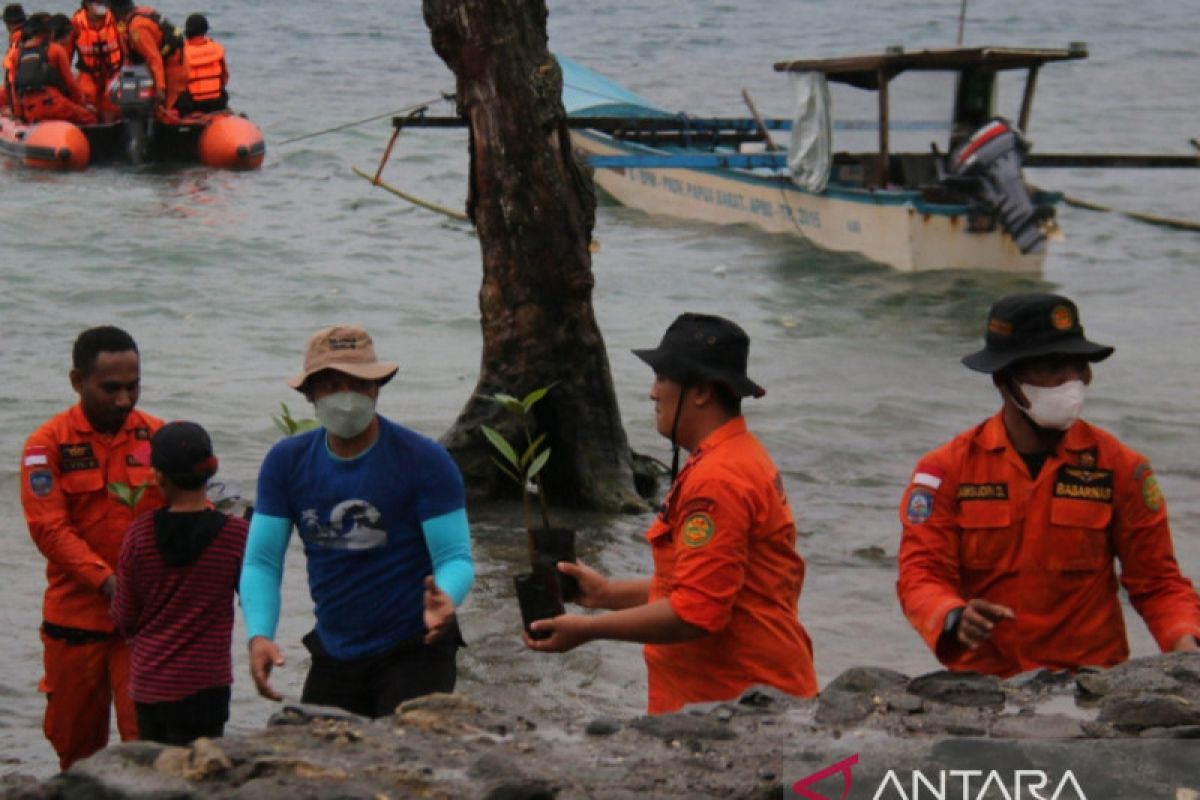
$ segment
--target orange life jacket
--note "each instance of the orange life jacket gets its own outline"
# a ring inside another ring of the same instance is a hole
[[[119,70],[124,60],[124,50],[121,36],[110,12],[106,12],[99,30],[93,27],[86,10],[80,9],[72,16],[72,22],[77,32],[76,47],[77,53],[76,68],[82,72],[103,78],[115,75]]]
[[[194,37],[185,41],[183,55],[187,76],[187,90],[194,101],[201,101],[219,98],[224,85],[222,78],[224,72],[223,61],[225,52],[222,45],[206,37]]]

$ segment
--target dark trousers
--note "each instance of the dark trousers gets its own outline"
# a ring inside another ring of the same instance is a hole
[[[420,638],[407,641],[384,653],[348,661],[337,660],[328,654],[314,630],[304,637],[303,643],[312,655],[312,663],[304,684],[301,701],[305,703],[333,706],[369,718],[388,716],[405,700],[436,692],[452,692],[457,681],[456,651],[463,643],[459,631],[456,627],[438,642],[426,646]]]
[[[217,738],[222,736],[229,714],[231,691],[230,686],[207,688],[177,701],[154,703],[135,703],[140,739],[174,745],[185,745],[200,737]]]

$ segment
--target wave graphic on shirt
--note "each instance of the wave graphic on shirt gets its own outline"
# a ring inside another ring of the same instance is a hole
[[[382,526],[382,513],[366,500],[350,499],[337,504],[330,513],[330,523],[327,527],[318,523],[315,509],[308,510],[302,515],[304,523],[302,530],[305,541],[316,546],[334,549],[362,550],[383,547],[386,543],[388,531]]]

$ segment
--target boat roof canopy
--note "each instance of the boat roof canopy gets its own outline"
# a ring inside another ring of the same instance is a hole
[[[1009,70],[1037,68],[1048,62],[1087,58],[1087,46],[1082,43],[1072,43],[1065,49],[1029,49],[994,47],[960,47],[922,50],[907,52],[899,47],[890,48],[884,53],[786,61],[775,63],[774,70],[780,72],[821,72],[829,81],[848,84],[859,88],[879,90],[881,78],[888,82],[904,71],[960,71],[981,67],[997,70]]]

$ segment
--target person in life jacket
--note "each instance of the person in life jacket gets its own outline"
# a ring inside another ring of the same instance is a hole
[[[198,112],[211,112],[227,109],[228,97],[225,87],[228,81],[228,73],[223,46],[207,36],[209,26],[206,17],[201,14],[192,14],[185,21],[185,41],[183,47],[183,60],[187,77],[186,87],[181,93],[175,105],[176,110],[182,115]]]
[[[96,113],[82,105],[82,95],[71,70],[69,57],[64,49],[50,40],[50,14],[39,13],[30,16],[25,25],[23,39],[13,61],[12,86],[15,96],[15,106],[19,109],[21,118],[30,123],[46,120],[64,120],[80,124],[91,124],[97,121]]]
[[[183,37],[177,28],[152,7],[134,5],[132,0],[111,0],[110,7],[118,29],[123,36],[128,63],[147,65],[153,79],[159,104],[167,108],[172,107],[185,82],[185,74],[182,56]]]
[[[8,110],[16,117],[16,108],[12,102],[13,94],[10,89],[11,80],[14,76],[10,62],[15,58],[15,52],[21,40],[22,29],[27,17],[21,4],[14,3],[6,6],[3,12],[3,18],[8,35],[8,44],[3,62],[4,78],[3,84],[0,88],[0,110]]]
[[[123,39],[107,3],[102,0],[82,0],[80,9],[76,11],[71,20],[75,33],[76,67],[79,71],[78,80],[85,101],[95,106],[102,120],[111,121],[119,117],[119,111],[106,90],[109,83],[118,73],[125,59]]]

